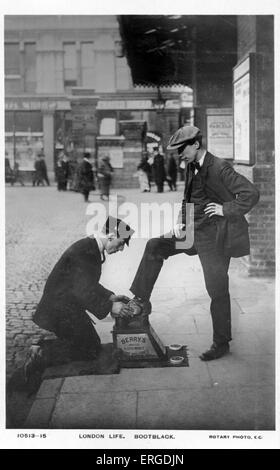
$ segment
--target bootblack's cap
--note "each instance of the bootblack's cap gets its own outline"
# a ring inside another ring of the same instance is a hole
[[[199,128],[194,126],[183,126],[176,131],[170,139],[168,143],[167,150],[173,150],[177,149],[183,145],[188,141],[193,139],[198,136],[202,134]]]
[[[112,216],[108,216],[108,217],[104,226],[102,230],[102,232],[106,234],[113,233],[118,237],[116,238],[122,238],[124,239],[126,244],[129,245],[129,242],[131,237],[135,231],[127,224],[125,222],[118,218],[116,218]]]

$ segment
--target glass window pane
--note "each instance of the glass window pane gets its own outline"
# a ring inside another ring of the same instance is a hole
[[[81,45],[81,58],[82,86],[93,88],[95,87],[94,74],[95,76],[94,61],[94,54],[93,43],[91,42],[83,42]]]
[[[5,75],[16,75],[20,74],[20,58],[19,43],[5,43],[4,51],[5,51],[4,55],[5,65]]]
[[[15,121],[16,131],[19,132],[42,132],[42,115],[40,111],[19,111],[15,112]]]
[[[64,49],[64,80],[77,80],[77,60],[76,47],[75,43],[64,43],[63,47]]]
[[[36,44],[34,43],[27,43],[25,44],[24,53],[24,72],[25,70],[24,81],[25,91],[28,92],[34,92],[36,89]]]

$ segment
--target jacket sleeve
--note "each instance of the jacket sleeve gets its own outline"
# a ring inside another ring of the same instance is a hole
[[[248,213],[259,200],[259,192],[255,186],[246,178],[242,175],[238,173],[229,165],[225,164],[221,170],[220,176],[223,183],[227,190],[232,193],[236,197],[232,200],[223,203],[223,212],[225,217],[230,219]]]
[[[78,262],[73,273],[72,281],[73,291],[72,293],[83,307],[88,310],[100,319],[105,318],[112,308],[112,303],[109,299],[113,292],[103,287],[98,281],[95,265],[83,259],[83,263],[78,261]]]

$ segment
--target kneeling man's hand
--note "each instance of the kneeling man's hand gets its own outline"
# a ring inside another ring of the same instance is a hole
[[[128,303],[130,300],[130,298],[124,295],[118,295],[112,294],[109,299],[110,301],[115,302],[119,302]]]
[[[118,301],[112,303],[111,315],[113,318],[122,317],[122,318],[131,316],[131,310],[125,303]]]

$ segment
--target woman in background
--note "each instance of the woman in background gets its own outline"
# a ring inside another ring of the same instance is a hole
[[[109,155],[106,155],[101,158],[101,162],[98,168],[98,174],[97,172],[99,182],[100,192],[100,198],[103,200],[107,198],[107,200],[109,200],[110,188],[112,180],[112,177],[113,169],[110,163],[110,159]]]

